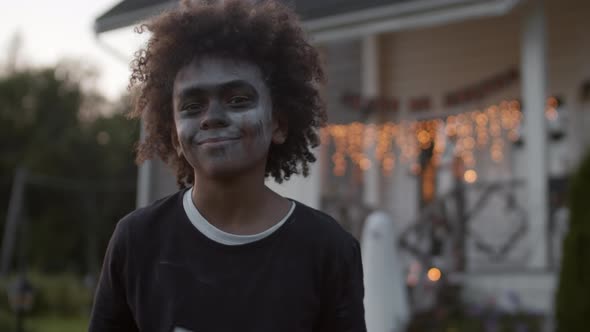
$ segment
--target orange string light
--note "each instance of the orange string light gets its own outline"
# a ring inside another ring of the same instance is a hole
[[[322,144],[333,144],[335,149],[331,159],[333,164],[333,174],[339,176],[346,174],[347,163],[364,171],[374,167],[380,167],[383,175],[391,175],[397,162],[414,164],[421,150],[433,148],[433,163],[438,164],[450,140],[456,141],[454,154],[462,158],[468,167],[473,168],[477,161],[477,151],[487,148],[493,161],[499,163],[504,159],[506,145],[503,140],[517,141],[520,137],[519,130],[522,119],[522,114],[519,101],[514,100],[502,102],[480,110],[447,116],[446,118],[415,121],[404,120],[399,123],[387,122],[379,125],[356,122],[349,124],[329,125],[321,130],[320,137]],[[549,97],[545,114],[550,119],[557,119],[557,100]]]

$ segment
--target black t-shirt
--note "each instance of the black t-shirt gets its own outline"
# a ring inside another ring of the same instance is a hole
[[[147,207],[134,211],[119,222],[109,243],[95,299],[89,330],[93,332],[112,331],[172,331],[176,329],[197,332],[260,332],[317,331],[366,332],[363,303],[364,290],[359,243],[334,220],[325,214],[299,203],[285,224],[269,236],[248,244],[233,246],[218,243],[206,237],[191,224],[183,208],[182,201],[183,190]]]

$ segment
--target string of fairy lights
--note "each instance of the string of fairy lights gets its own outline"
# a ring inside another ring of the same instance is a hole
[[[510,100],[486,108],[435,119],[367,124],[356,122],[348,124],[331,124],[321,130],[321,139],[323,144],[333,144],[334,152],[331,157],[333,175],[342,177],[350,166],[366,171],[373,167],[379,167],[384,176],[390,176],[398,162],[412,165],[413,172],[419,173],[417,158],[422,150],[432,149],[432,161],[435,166],[439,164],[447,147],[452,148],[453,155],[461,158],[468,171],[476,166],[478,152],[487,151],[492,161],[500,164],[504,159],[508,143],[518,141],[520,137],[520,129],[523,116],[519,100]],[[558,100],[552,97],[548,99],[545,115],[548,120],[555,120],[558,115]]]

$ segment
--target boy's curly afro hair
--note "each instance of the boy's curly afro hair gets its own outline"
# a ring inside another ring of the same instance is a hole
[[[309,164],[316,160],[310,149],[320,144],[317,131],[326,121],[325,106],[320,96],[319,89],[324,80],[324,74],[317,50],[309,44],[294,12],[284,5],[272,0],[255,3],[245,0],[227,0],[223,1],[185,1],[179,9],[164,13],[136,29],[140,33],[147,31],[152,33],[146,47],[136,52],[131,68],[130,88],[138,88],[131,117],[143,119],[145,132],[144,139],[137,145],[137,163],[158,157],[174,169],[180,188],[193,184],[195,179],[192,168],[183,156],[178,155],[172,143],[176,138],[172,98],[173,83],[178,71],[194,59],[204,56],[217,56],[248,61],[257,65],[270,89],[274,116],[287,125],[288,135],[283,145],[271,145],[267,161],[265,175],[271,175],[279,183],[295,174],[308,175]]]

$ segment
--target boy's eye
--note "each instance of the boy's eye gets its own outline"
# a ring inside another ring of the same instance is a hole
[[[202,103],[192,102],[185,105],[180,109],[183,111],[196,111],[201,110],[206,106]]]
[[[233,106],[244,106],[251,101],[251,98],[247,97],[249,96],[244,96],[240,95],[238,96],[232,96],[229,100],[229,104]]]

